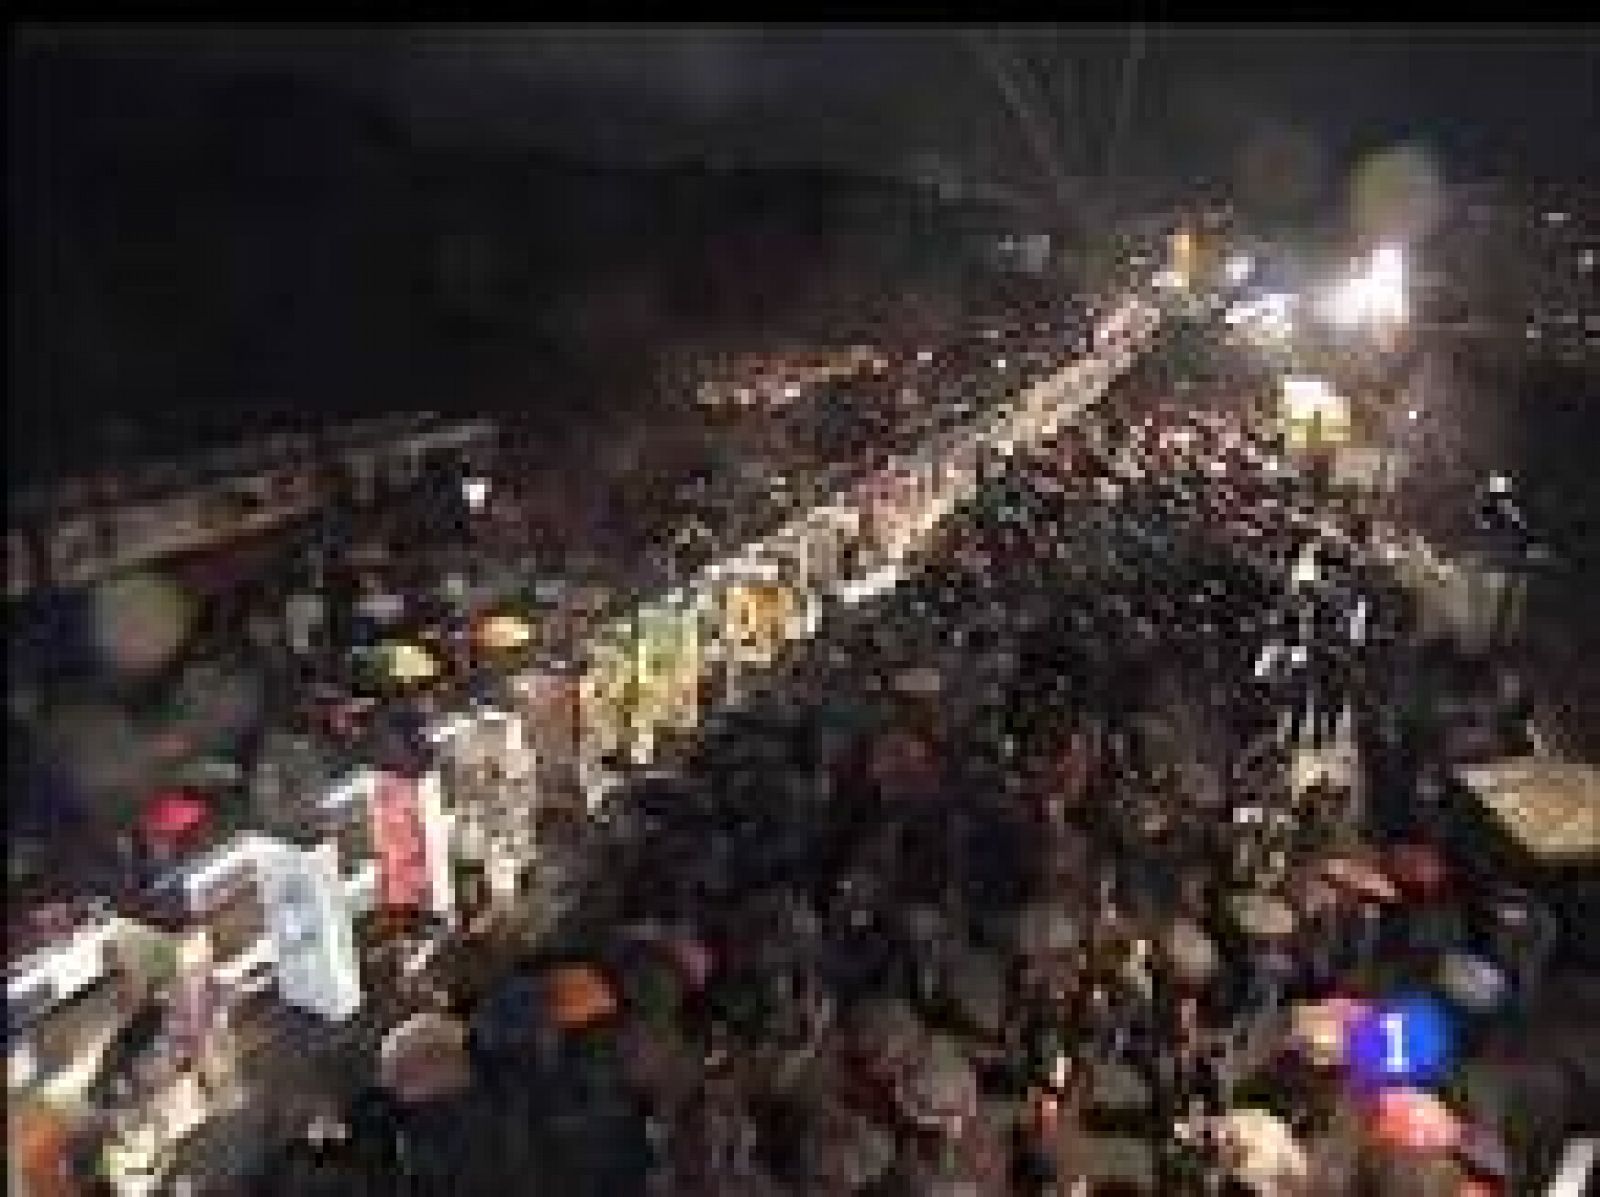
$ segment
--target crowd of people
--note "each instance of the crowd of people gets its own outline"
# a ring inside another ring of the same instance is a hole
[[[1135,394],[1035,451],[989,462],[976,498],[949,519],[909,577],[882,599],[836,610],[758,696],[711,728],[681,767],[634,781],[602,815],[589,880],[572,921],[513,968],[457,969],[428,1012],[394,1034],[357,1099],[324,1107],[260,1180],[262,1193],[825,1194],[1259,1193],[1282,1196],[1503,1192],[1546,1127],[1494,1085],[1490,1059],[1515,1033],[1551,950],[1551,920],[1532,895],[1460,885],[1438,802],[1439,748],[1416,690],[1415,612],[1384,566],[1380,528],[1297,470],[1237,395],[1175,406]],[[1403,988],[1432,991],[1456,1027],[1463,1061],[1436,1095],[1407,1089],[1405,1110],[1359,1090],[1340,1040],[1364,1005]]]
[[[139,593],[114,611],[94,593],[50,603],[50,618],[12,620],[19,667],[9,684],[19,829],[42,866],[21,883],[41,898],[68,899],[67,872],[47,866],[66,852],[118,887],[164,867],[138,858],[143,845],[101,814],[134,806],[146,795],[187,783],[194,756],[220,756],[237,768],[207,779],[217,810],[212,832],[252,826],[260,805],[249,783],[258,774],[320,761],[296,786],[314,792],[391,731],[494,689],[488,671],[454,667],[470,650],[463,633],[474,617],[495,606],[550,614],[533,590],[551,578],[604,587],[619,598],[669,585],[774,529],[795,510],[854,480],[899,445],[926,441],[928,419],[969,419],[1003,383],[1011,388],[1078,352],[1088,310],[1051,287],[1053,321],[1044,329],[996,310],[969,313],[974,327],[922,343],[906,333],[854,375],[810,388],[783,418],[757,411],[731,430],[667,405],[654,421],[607,428],[602,412],[586,431],[561,439],[507,431],[492,460],[435,463],[405,484],[385,484],[367,503],[341,492],[314,519],[243,549],[157,571],[157,594]],[[439,679],[397,695],[351,650],[387,640],[442,636],[453,646]],[[170,655],[129,672],[104,655],[102,624],[109,616],[169,645]],[[104,779],[78,766],[82,743],[130,742]],[[543,618],[540,630],[572,629],[571,642],[535,645],[558,659],[574,650],[582,622]],[[207,697],[219,677],[243,699],[224,712]],[[479,475],[486,487],[469,503],[463,479]]]

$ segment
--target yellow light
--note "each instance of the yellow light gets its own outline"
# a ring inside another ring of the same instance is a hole
[[[414,682],[430,680],[438,676],[440,670],[437,662],[426,650],[417,645],[406,643],[396,643],[388,646],[386,655],[389,675],[393,680],[403,682]]]
[[[1193,273],[1196,253],[1195,238],[1189,230],[1178,230],[1172,234],[1169,240],[1169,269],[1180,287],[1187,287],[1190,283]]]
[[[1333,391],[1323,378],[1311,376],[1285,376],[1281,381],[1281,412],[1291,444],[1298,448],[1342,443],[1348,439],[1350,419],[1347,400]]]
[[[524,621],[511,615],[501,615],[487,618],[478,626],[476,638],[480,646],[494,650],[507,650],[524,646],[533,638],[532,628]]]

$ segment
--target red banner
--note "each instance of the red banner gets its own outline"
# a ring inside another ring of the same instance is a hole
[[[396,774],[380,772],[373,787],[371,805],[371,827],[373,844],[379,870],[379,901],[382,906],[392,908],[425,908],[429,901],[429,883],[426,840],[415,780]]]

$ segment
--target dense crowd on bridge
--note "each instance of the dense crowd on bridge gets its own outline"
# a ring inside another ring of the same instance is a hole
[[[707,735],[690,763],[616,794],[577,919],[516,968],[457,969],[429,1011],[395,1033],[359,1098],[323,1111],[262,1182],[262,1192],[490,1192],[517,1185],[599,1194],[1250,1192],[1280,1194],[1508,1193],[1507,1173],[1550,1132],[1489,1062],[1517,1033],[1551,946],[1549,915],[1528,895],[1474,887],[1448,850],[1435,804],[1439,747],[1407,697],[1419,669],[1413,613],[1385,571],[1377,527],[1296,473],[1269,435],[1236,408],[1164,405],[1095,418],[1035,453],[995,468],[910,578],[881,601],[840,612],[763,697]],[[1342,1041],[1368,1004],[1398,987],[1432,990],[1457,1024],[1465,1061],[1442,1088],[1362,1093]]]
[[[671,435],[647,425],[558,441],[509,435],[493,461],[429,470],[409,484],[386,486],[366,504],[347,494],[312,519],[251,548],[165,565],[118,612],[88,591],[50,595],[8,614],[14,669],[9,683],[16,832],[36,846],[40,862],[72,858],[72,871],[40,866],[18,882],[43,897],[73,898],[54,878],[97,892],[151,870],[136,836],[112,843],[117,825],[101,816],[182,781],[197,756],[222,756],[238,767],[219,795],[223,827],[252,825],[250,782],[260,761],[290,741],[310,741],[323,782],[372,748],[368,741],[493,689],[494,679],[467,662],[403,696],[375,692],[350,650],[400,635],[459,633],[476,615],[508,603],[524,609],[536,584],[556,579],[601,586],[621,599],[665,587],[771,531],[788,516],[881,463],[885,455],[927,434],[929,418],[969,419],[994,399],[1081,352],[1090,310],[1054,289],[1004,318],[997,308],[974,313],[971,329],[924,342],[905,330],[885,329],[882,357],[807,394],[789,423],[756,439],[698,425]],[[107,622],[124,621],[142,659],[132,668],[108,648]],[[107,771],[79,769],[87,745],[123,744]],[[464,499],[462,478],[481,474],[488,484],[476,507]],[[538,646],[557,658],[572,651],[582,626],[575,624],[573,642]],[[220,677],[238,701],[207,702]]]

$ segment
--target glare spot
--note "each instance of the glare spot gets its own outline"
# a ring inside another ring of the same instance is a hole
[[[192,603],[179,587],[166,578],[149,574],[131,574],[104,582],[94,592],[92,615],[95,642],[113,668],[128,672],[148,672],[169,662],[188,636],[193,615]]]
[[[1353,228],[1358,235],[1373,240],[1395,238],[1411,241],[1425,236],[1435,229],[1444,212],[1442,175],[1431,155],[1419,147],[1401,146],[1372,155],[1357,166],[1351,181],[1350,203]]]

